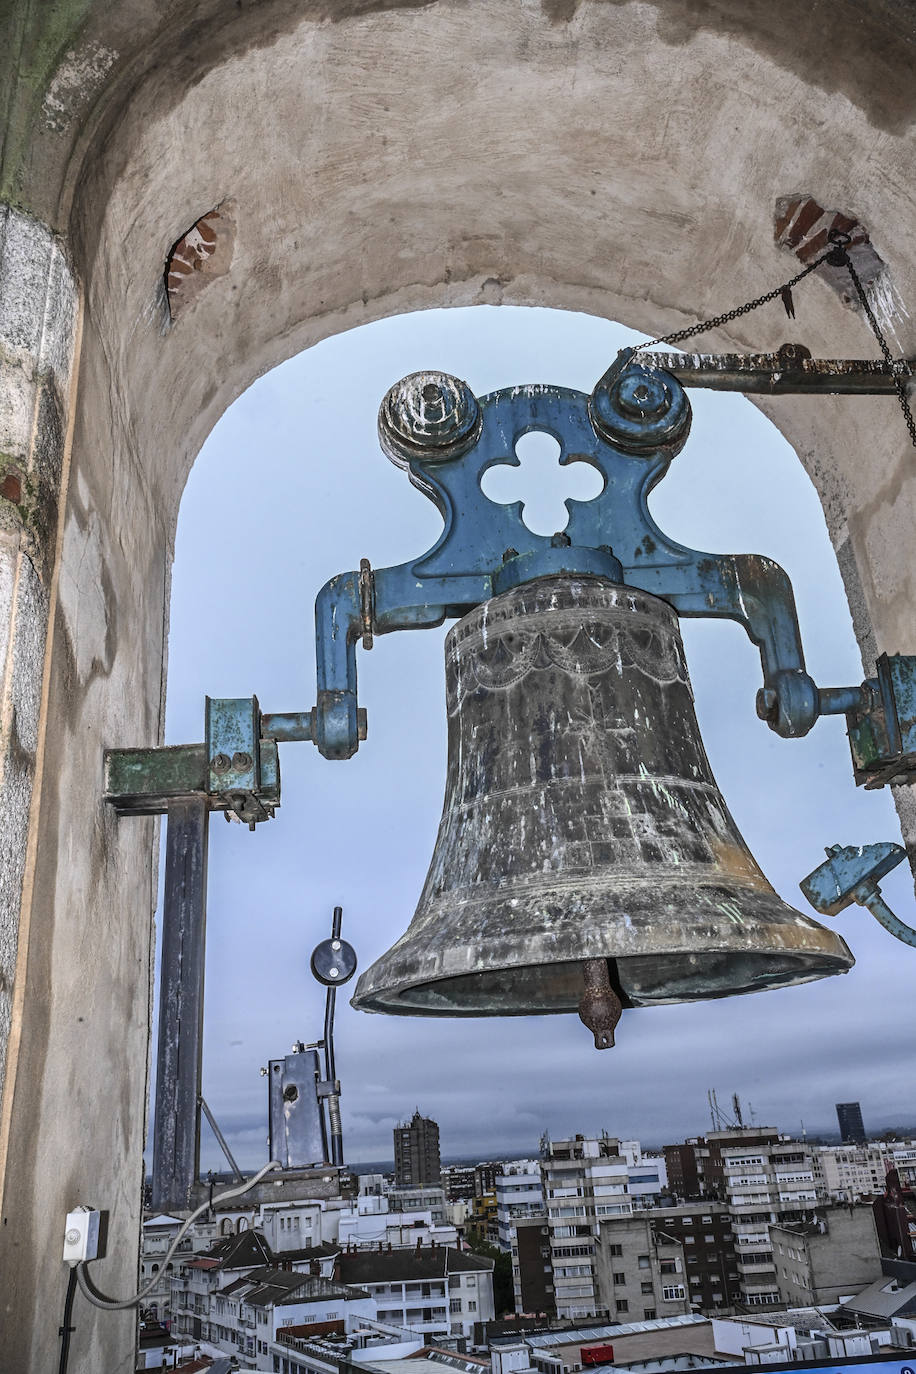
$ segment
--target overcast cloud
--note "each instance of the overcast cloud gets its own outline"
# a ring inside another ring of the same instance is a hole
[[[216,425],[190,476],[179,523],[169,648],[168,743],[203,738],[203,697],[257,694],[264,710],[307,709],[315,699],[313,602],[325,579],[368,558],[379,568],[425,551],[442,527],[434,508],[379,451],[375,435],[376,408],[391,382],[420,367],[439,367],[464,377],[477,393],[535,380],[589,389],[630,333],[600,320],[556,312],[484,307],[394,318],[330,340],[261,378]],[[852,908],[835,922],[859,961],[851,974],[812,985],[715,1003],[625,1012],[613,1051],[598,1053],[576,1017],[440,1021],[366,1016],[339,999],[337,1050],[347,1161],[391,1158],[391,1127],[416,1107],[440,1122],[443,1155],[530,1153],[542,1134],[600,1130],[658,1145],[707,1128],[706,1090],[715,1086],[725,1102],[736,1089],[759,1121],[790,1130],[834,1130],[836,1100],[860,1099],[867,1127],[913,1120],[914,953],[893,941],[861,908]],[[211,827],[204,1092],[242,1164],[266,1161],[266,1094],[258,1067],[321,1033],[324,994],[309,976],[309,951],[327,933],[333,905],[344,906],[344,931],[366,969],[407,927],[423,882],[441,813],[445,765],[442,630],[384,636],[359,661],[361,702],[369,712],[369,739],[349,763],[329,763],[310,745],[282,745],[283,803],[276,820],[252,833],[214,817]],[[651,501],[660,526],[685,544],[717,551],[766,553],[784,564],[795,586],[809,668],[821,686],[861,681],[861,663],[819,503],[800,463],[772,425],[741,397],[694,392],[694,434]],[[900,838],[889,793],[854,789],[842,719],[822,721],[803,742],[776,739],[754,716],[759,658],[737,625],[687,621],[684,635],[702,732],[721,790],[763,870],[786,901],[808,910],[796,886],[830,844]],[[905,921],[913,919],[913,884],[899,869],[884,891]],[[214,556],[210,531],[221,526],[237,530],[238,562]],[[218,1149],[205,1128],[203,1166],[221,1167]]]

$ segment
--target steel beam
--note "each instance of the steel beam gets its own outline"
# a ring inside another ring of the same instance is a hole
[[[199,1173],[199,1102],[201,1070],[209,806],[206,792],[168,802],[167,812],[166,868],[162,924],[159,1027],[152,1174],[152,1207],[157,1211],[188,1207],[190,1191]]]

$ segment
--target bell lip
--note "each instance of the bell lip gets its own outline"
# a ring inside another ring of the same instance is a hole
[[[490,971],[408,979],[372,986],[369,981],[387,957],[383,957],[362,974],[349,1004],[356,1010],[394,1015],[437,1017],[469,1017],[571,1014],[579,1010],[575,999],[564,1005],[534,1004],[487,1006],[472,997],[476,987],[479,994]],[[856,961],[842,937],[823,928],[833,949],[813,948],[806,951],[778,951],[784,967],[781,973],[772,972],[776,950],[746,951],[743,955],[749,967],[758,962],[763,972],[770,968],[766,981],[757,986],[726,986],[718,991],[705,987],[692,993],[684,988],[669,995],[655,996],[637,993],[627,982],[627,964],[644,961],[657,965],[660,973],[665,962],[683,957],[683,952],[642,955],[639,960],[608,960],[617,970],[611,981],[626,1007],[643,1008],[718,1000],[799,985],[850,972]],[[521,984],[524,975],[552,969],[569,971],[578,980],[583,958],[537,964],[521,964],[497,972],[508,973]],[[427,990],[434,994],[438,984],[473,994],[465,1006],[436,1006],[410,999]],[[735,948],[703,949],[702,956],[721,956],[735,961]]]

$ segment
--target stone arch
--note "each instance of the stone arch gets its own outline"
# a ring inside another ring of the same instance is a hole
[[[171,540],[184,478],[208,428],[251,378],[321,337],[387,313],[460,302],[545,304],[606,315],[654,334],[718,311],[786,277],[795,263],[772,240],[776,199],[803,191],[864,221],[902,300],[916,300],[912,166],[912,4],[799,6],[791,21],[764,0],[551,0],[523,6],[492,0],[475,16],[456,0],[398,5],[368,0],[275,1],[230,12],[212,0],[169,11],[100,2],[81,7],[81,26],[34,47],[46,63],[31,84],[14,68],[4,187],[3,310],[4,348],[16,347],[3,440],[37,495],[2,508],[14,579],[6,669],[4,810],[16,835],[2,873],[14,905],[2,941],[9,1046],[0,1133],[6,1246],[17,1245],[5,1298],[10,1362],[25,1370],[50,1363],[58,1282],[48,1266],[67,1207],[88,1197],[111,1209],[109,1253],[98,1282],[116,1288],[138,1224],[147,1063],[154,824],[119,825],[101,801],[100,760],[105,746],[154,743],[161,732]],[[821,496],[867,660],[877,650],[916,651],[913,573],[904,556],[916,522],[916,476],[899,416],[888,401],[793,401],[765,407],[793,444]],[[215,209],[233,230],[228,263],[170,320],[164,292],[165,260],[193,226]],[[799,300],[806,343],[820,355],[873,353],[863,321],[816,279]],[[88,1368],[112,1365],[132,1340],[132,1319],[94,1313],[79,1336]],[[777,307],[709,337],[711,346],[776,347],[789,331]],[[914,352],[911,325],[896,321],[903,351]],[[214,530],[214,557],[229,533]]]

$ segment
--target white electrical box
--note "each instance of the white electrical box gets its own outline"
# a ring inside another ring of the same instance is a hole
[[[63,1261],[72,1265],[95,1259],[98,1253],[100,1212],[85,1206],[81,1206],[68,1213],[66,1220],[63,1253]]]

